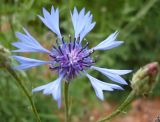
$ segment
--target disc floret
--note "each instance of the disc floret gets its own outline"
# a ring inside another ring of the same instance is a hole
[[[79,44],[79,39],[74,38],[73,42],[70,36],[70,41],[68,42],[64,41],[64,38],[62,38],[62,42],[60,45],[57,40],[57,46],[53,46],[50,56],[52,58],[53,62],[53,64],[49,66],[51,70],[55,70],[58,71],[59,74],[63,74],[66,78],[68,80],[72,79],[80,73],[80,71],[82,71],[88,68],[93,64],[93,59],[89,56],[94,52],[90,50],[88,50],[88,45],[89,45],[88,41],[83,47],[80,42]]]

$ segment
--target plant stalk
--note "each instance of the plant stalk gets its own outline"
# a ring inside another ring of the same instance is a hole
[[[17,76],[16,72],[11,68],[13,67],[7,66],[6,68],[9,73],[14,77],[22,89],[28,99],[30,103],[35,116],[37,120],[37,122],[41,122],[41,121],[36,108],[34,103],[30,94],[27,90],[22,83],[21,79]]]
[[[128,96],[122,104],[111,114],[106,117],[105,117],[97,121],[100,122],[105,122],[105,121],[113,119],[113,118],[122,112],[123,112],[123,111],[128,105],[129,104],[131,103],[133,99],[137,96],[135,91],[133,89]]]
[[[69,87],[69,82],[65,81],[64,87],[64,91],[65,105],[65,122],[70,122],[69,109],[69,99],[68,95]]]

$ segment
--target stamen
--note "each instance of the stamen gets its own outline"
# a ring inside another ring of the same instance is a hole
[[[93,49],[88,52],[91,54],[94,52],[94,49]]]
[[[72,39],[70,34],[69,36],[69,40],[71,44]]]
[[[83,70],[82,65],[81,67],[79,67],[82,72]]]
[[[61,68],[68,68],[68,62],[65,67],[65,65],[61,66]]]
[[[58,47],[59,46],[58,39],[56,39],[56,43]]]
[[[88,67],[93,66],[91,64],[83,63],[83,66]]]
[[[49,55],[49,56],[55,59],[56,57],[50,54]]]
[[[83,51],[87,46],[88,48],[89,43],[87,42],[85,46],[78,52],[78,54]]]
[[[73,48],[74,49],[75,48],[76,38],[74,36]]]
[[[94,64],[98,61],[93,60],[91,63]]]
[[[57,58],[59,57],[56,57],[50,54],[49,56],[54,59],[54,61],[58,62],[59,61],[61,60]]]
[[[67,58],[69,61],[69,55],[67,53]]]
[[[59,53],[60,53],[58,49],[53,45],[51,46]]]
[[[54,46],[56,45],[52,45],[53,48],[56,49],[58,49]]]
[[[77,40],[78,44],[80,41],[80,35],[79,33]]]
[[[49,69],[51,70],[55,70],[59,67],[57,66],[50,66]]]
[[[68,44],[69,48],[69,52],[71,52],[71,43]]]
[[[63,54],[62,50],[60,46],[58,46],[58,48],[61,54],[63,55]]]
[[[89,43],[87,41],[86,44],[83,48],[84,50],[87,46],[88,48]]]
[[[68,68],[70,64],[70,62],[64,62],[64,64],[60,66],[63,67]]]
[[[95,50],[91,50],[88,55],[82,58],[83,59],[89,57],[94,51]]]
[[[64,37],[62,37],[62,43],[65,44],[64,39]]]
[[[69,34],[70,41],[68,45],[69,48],[69,52],[71,52],[71,40],[72,42],[71,37]]]

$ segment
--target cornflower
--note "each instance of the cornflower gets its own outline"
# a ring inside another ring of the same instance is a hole
[[[82,46],[82,42],[84,38],[94,27],[96,23],[92,21],[92,15],[89,10],[86,14],[84,7],[79,13],[75,7],[73,11],[74,12],[70,12],[74,30],[74,39],[70,35],[68,43],[62,36],[59,27],[59,12],[58,7],[56,10],[52,5],[51,12],[49,12],[43,7],[43,16],[45,17],[39,16],[39,17],[44,24],[53,32],[57,35],[56,44],[52,46],[51,50],[46,49],[33,37],[30,34],[26,29],[24,29],[25,35],[17,31],[16,35],[19,41],[11,44],[19,49],[12,51],[14,52],[32,52],[45,53],[49,56],[48,61],[39,60],[35,59],[27,58],[22,56],[18,56],[14,55],[13,57],[20,63],[20,65],[13,67],[18,70],[22,70],[41,65],[48,64],[51,71],[56,71],[59,77],[54,81],[44,85],[38,87],[31,90],[34,92],[43,91],[43,94],[51,94],[58,103],[58,107],[62,106],[61,105],[61,85],[64,78],[64,81],[69,83],[73,79],[81,73],[88,77],[95,91],[96,95],[100,100],[104,100],[103,91],[112,91],[116,89],[119,90],[123,90],[123,88],[116,84],[107,83],[97,79],[87,73],[87,71],[93,69],[103,74],[111,80],[120,84],[126,85],[128,83],[120,76],[131,72],[131,70],[118,70],[102,68],[95,66],[95,62],[92,57],[93,52],[97,50],[108,50],[123,44],[123,41],[117,41],[116,38],[118,34],[117,31],[111,34],[111,35],[96,46],[90,49],[88,47],[89,43],[87,42]]]

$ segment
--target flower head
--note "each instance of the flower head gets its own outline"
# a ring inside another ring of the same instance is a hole
[[[120,76],[131,72],[131,70],[117,70],[102,68],[94,66],[92,65],[96,65],[91,55],[94,51],[99,50],[107,50],[118,46],[122,44],[122,41],[117,41],[116,39],[118,32],[112,34],[96,46],[90,49],[88,47],[89,43],[87,41],[85,45],[82,45],[82,41],[85,36],[92,30],[95,25],[95,22],[92,22],[92,15],[89,10],[89,12],[85,14],[85,9],[83,8],[79,13],[75,7],[72,14],[71,12],[71,17],[74,29],[74,38],[69,37],[69,42],[65,41],[65,40],[61,34],[59,27],[59,12],[58,8],[56,9],[52,6],[50,14],[44,7],[43,12],[44,17],[40,16],[39,17],[46,26],[57,35],[58,39],[56,41],[56,45],[53,45],[50,50],[48,50],[41,46],[40,43],[33,38],[25,28],[25,34],[17,32],[16,35],[19,41],[11,44],[19,49],[12,52],[38,52],[45,53],[49,55],[49,61],[45,61],[18,56],[13,56],[16,60],[20,62],[20,65],[15,67],[15,69],[21,70],[45,64],[49,64],[50,71],[56,71],[59,77],[56,80],[45,85],[40,86],[34,89],[33,88],[33,92],[41,91],[45,94],[52,94],[53,97],[58,103],[59,108],[61,104],[61,84],[63,79],[66,79],[68,82],[80,74],[80,72],[84,73],[90,81],[95,91],[98,98],[102,100],[104,99],[103,90],[109,91],[113,91],[115,89],[119,89],[119,90],[123,89],[121,86],[114,84],[104,82],[97,79],[88,74],[86,70],[93,69],[99,71],[113,81],[122,84],[127,84],[125,80]]]
[[[153,88],[156,83],[154,83],[158,80],[157,77],[158,79],[159,67],[159,63],[157,62],[152,62],[148,64],[139,69],[133,76],[131,81],[131,85],[132,89],[136,92],[137,95],[141,95],[148,94],[152,88]]]

